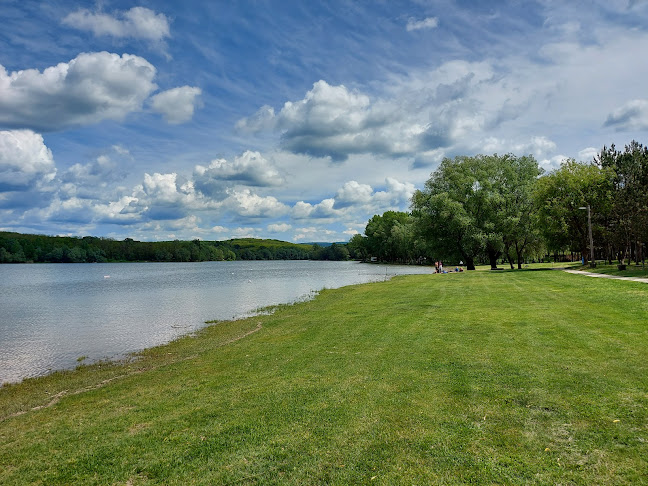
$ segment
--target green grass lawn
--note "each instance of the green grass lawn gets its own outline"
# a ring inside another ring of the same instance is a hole
[[[118,484],[230,484],[234,485],[407,484],[648,484],[648,284],[589,278],[557,271],[516,271],[399,277],[387,282],[324,291],[313,301],[277,308],[275,314],[216,324],[194,336],[145,352],[139,360],[125,364],[92,366],[0,388],[0,484]]]

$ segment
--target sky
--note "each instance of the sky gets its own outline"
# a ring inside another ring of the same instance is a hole
[[[270,238],[294,242],[342,242],[363,231],[370,217],[388,210],[407,211],[414,191],[421,188],[444,157],[481,154],[533,155],[546,172],[558,167],[565,157],[590,162],[604,145],[621,147],[633,140],[648,144],[648,0],[533,1],[339,0],[140,1],[0,0],[0,230],[53,235],[93,236],[150,241],[181,239],[222,240],[243,237]]]

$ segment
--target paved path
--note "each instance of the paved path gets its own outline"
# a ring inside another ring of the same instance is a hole
[[[565,269],[564,271],[568,273],[577,274],[593,277],[604,278],[626,280],[633,281],[637,282],[648,283],[648,278],[632,277],[626,277],[596,273],[588,272],[584,271],[574,270]]]

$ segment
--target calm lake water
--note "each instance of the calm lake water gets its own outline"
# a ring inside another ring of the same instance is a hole
[[[206,320],[225,320],[248,315],[263,307],[305,299],[322,289],[381,280],[397,274],[431,273],[426,267],[369,265],[351,262],[276,261],[168,263],[66,264],[0,265],[0,383],[20,381],[24,378],[43,375],[54,370],[72,368],[78,364],[77,359],[85,355],[86,363],[101,359],[122,357],[129,353],[164,343],[203,327]]]

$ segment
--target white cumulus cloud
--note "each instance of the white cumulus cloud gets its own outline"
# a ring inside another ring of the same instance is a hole
[[[357,209],[367,212],[381,213],[387,210],[402,210],[404,206],[407,206],[415,190],[415,186],[410,183],[403,183],[391,177],[386,177],[384,190],[375,191],[371,186],[353,181],[348,182],[340,189],[336,192],[334,208],[339,209]]]
[[[599,155],[599,150],[593,147],[587,147],[587,148],[580,150],[578,153],[579,160],[584,161],[590,161],[594,159],[595,157]]]
[[[117,38],[137,38],[152,41],[160,41],[170,36],[170,22],[166,16],[144,7],[134,7],[126,11],[120,11],[110,14],[99,12],[92,12],[87,9],[81,9],[67,15],[63,20],[64,24],[77,29],[89,31],[96,36],[109,36]]]
[[[10,130],[8,131],[0,131],[0,192],[14,190],[27,190],[39,183],[51,182],[56,175],[56,170],[52,152],[45,144],[42,136],[29,130]]]
[[[194,170],[194,178],[197,189],[206,195],[213,197],[219,197],[226,193],[227,189],[234,185],[262,187],[277,186],[285,181],[275,166],[258,152],[249,150],[229,161],[224,159],[215,159],[207,166],[197,165]]]
[[[548,159],[544,159],[539,161],[539,166],[545,170],[545,171],[550,172],[561,167],[559,166],[566,160],[570,158],[565,155],[557,155]]]
[[[277,217],[283,215],[288,211],[288,207],[274,197],[270,196],[264,197],[254,193],[248,189],[244,189],[240,191],[230,191],[230,196],[224,203],[226,208],[235,213],[243,217],[260,218]]]
[[[138,202],[137,198],[130,196],[124,196],[115,201],[103,202],[95,204],[92,208],[94,212],[96,221],[102,223],[127,224],[140,221],[141,215],[136,211],[134,206]]]
[[[267,230],[272,233],[282,233],[288,231],[292,229],[292,225],[285,223],[274,223],[276,224],[271,224],[267,226]]]
[[[339,210],[334,209],[335,200],[332,198],[322,200],[320,203],[314,205],[303,201],[299,201],[293,206],[291,214],[292,218],[297,220],[306,219],[327,219],[332,218],[339,214]]]
[[[376,207],[385,211],[390,209],[395,210],[401,210],[404,205],[408,205],[416,189],[413,183],[405,182],[401,182],[391,177],[387,177],[385,181],[385,191],[377,191],[374,195],[374,199],[376,203]]]
[[[35,69],[23,70],[9,73],[0,64],[0,125],[18,128],[28,128],[43,132],[60,130],[70,127],[91,124],[107,119],[122,120],[128,113],[140,110],[144,101],[157,87],[154,81],[156,68],[143,58],[128,54],[119,55],[106,52],[80,54],[69,62],[47,68],[42,72]]]
[[[335,208],[342,208],[354,205],[362,204],[366,204],[370,202],[373,194],[373,190],[371,186],[366,184],[361,184],[356,181],[350,181],[345,183],[343,187],[338,190],[335,197]]]
[[[401,151],[411,137],[419,135],[408,126],[398,126],[398,117],[393,108],[379,102],[372,104],[368,96],[362,93],[350,90],[343,85],[332,86],[320,79],[302,100],[294,102],[287,101],[277,115],[271,107],[263,106],[254,116],[238,121],[237,127],[252,131],[275,129],[281,132],[282,146],[290,152],[318,157],[330,157],[335,161],[344,161],[350,154],[369,153],[395,153]]]
[[[151,99],[151,105],[154,111],[161,113],[168,122],[172,124],[181,124],[192,119],[195,109],[200,103],[200,96],[202,92],[200,88],[187,86],[183,86],[170,89],[154,95]]]
[[[521,141],[515,141],[493,137],[489,137],[479,142],[476,150],[482,153],[513,153],[519,155],[533,154],[538,159],[544,158],[549,154],[554,153],[558,146],[551,140],[544,136],[534,136],[527,140]]]
[[[533,94],[529,90],[517,89],[511,94],[501,77],[496,76],[496,68],[489,62],[450,61],[431,71],[415,71],[405,76],[395,77],[383,87],[383,96],[372,98],[358,90],[351,90],[343,85],[333,86],[322,80],[315,83],[302,100],[286,102],[279,112],[265,105],[255,114],[238,122],[237,126],[250,132],[272,130],[281,132],[280,142],[283,149],[292,153],[320,157],[329,157],[334,161],[344,161],[353,154],[370,154],[386,157],[415,157],[414,166],[431,165],[438,157],[438,152],[482,138],[484,134],[519,116]]]
[[[189,211],[201,211],[220,208],[222,202],[208,199],[195,189],[193,181],[184,178],[175,173],[168,173],[164,174],[158,173],[151,174],[145,173],[143,182],[134,188],[132,195],[137,200],[130,203],[134,210],[142,213],[144,217],[156,220],[166,220],[177,219],[185,217]]]

